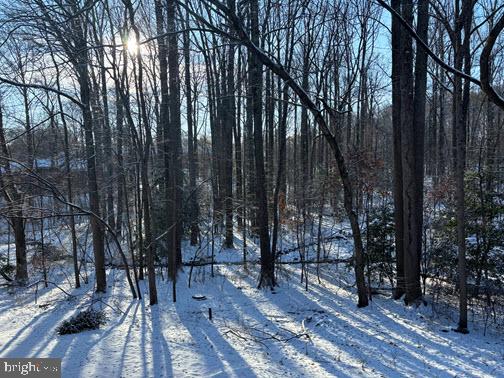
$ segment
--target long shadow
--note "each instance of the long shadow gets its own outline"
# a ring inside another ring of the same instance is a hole
[[[171,359],[170,349],[164,336],[159,305],[155,306],[151,307],[151,323],[152,327],[151,334],[151,338],[153,362],[153,368],[154,370],[152,376],[160,377],[174,377]]]
[[[205,366],[207,370],[203,376],[228,376],[231,371],[245,377],[256,376],[252,368],[221,334],[214,324],[210,321],[201,313],[188,313],[182,310],[181,306],[175,305],[176,310],[182,324],[190,334],[200,352],[200,356],[205,360]]]
[[[327,338],[327,334],[320,334],[321,337],[326,338],[329,342],[333,343],[339,340],[348,338],[348,334],[354,336],[352,343],[359,347],[355,354],[359,355],[364,359],[371,357],[372,366],[377,367],[387,375],[391,373],[391,367],[387,366],[382,363],[383,358],[378,357],[382,355],[383,349],[388,350],[392,349],[387,341],[379,341],[372,343],[369,341],[376,339],[370,333],[361,330],[366,330],[370,324],[380,324],[381,320],[381,316],[375,315],[369,308],[364,310],[357,310],[353,301],[349,298],[342,298],[338,297],[334,302],[327,298],[335,295],[327,289],[323,295],[318,295],[318,301],[327,302],[324,308],[320,307],[318,303],[314,302],[314,298],[309,298],[299,284],[296,291],[287,291],[288,301],[290,305],[296,303],[295,307],[300,308],[307,307],[307,303],[312,303],[308,306],[313,310],[318,311],[324,311],[330,313],[332,309],[337,308],[351,315],[350,316],[352,322],[345,321],[340,317],[336,317],[330,320],[347,328],[347,330],[334,332],[330,329],[325,331],[333,334],[334,338]],[[420,368],[431,367],[423,360],[419,360],[415,356],[418,352],[417,348],[404,342],[404,340],[397,338],[395,341],[399,344],[405,344],[401,350],[411,356],[411,361],[407,358],[403,360],[401,365],[410,366],[412,372],[416,372]],[[409,336],[417,336],[416,332],[403,327],[405,334]],[[432,356],[432,357],[440,366],[444,366],[442,359]],[[435,348],[435,345],[429,344],[431,339],[425,339],[424,342],[429,347]],[[452,365],[456,371],[465,373],[464,368],[456,368]],[[447,374],[446,370],[436,370],[440,374]],[[367,317],[367,323],[360,320]],[[282,296],[279,292],[277,298]],[[360,350],[366,351],[365,355]],[[312,284],[312,295],[314,285]],[[369,312],[372,316],[368,318]],[[446,352],[451,351],[446,348]],[[340,306],[344,303],[343,308]],[[320,288],[316,284],[315,287]],[[380,348],[376,347],[376,343]],[[346,318],[350,317],[345,315]]]
[[[16,357],[32,355],[35,351],[37,345],[45,345],[45,341],[48,339],[59,322],[65,317],[72,313],[75,309],[69,305],[65,298],[60,301],[64,305],[46,311],[36,315],[33,319],[16,333],[0,350],[0,356],[6,353],[7,355]],[[77,289],[68,290],[71,295],[84,295],[92,288],[91,284]],[[41,298],[52,290],[57,290],[53,288],[44,288],[40,297]],[[30,334],[24,335],[28,332]],[[74,299],[70,299],[72,302]],[[58,285],[62,282],[57,283]],[[24,338],[20,340],[23,336]]]
[[[440,337],[441,341],[437,342],[393,320],[380,308],[372,305],[367,309],[356,310],[354,303],[347,298],[338,297],[327,288],[313,284],[309,294],[319,302],[324,304],[325,309],[336,309],[346,313],[344,317],[350,319],[352,324],[340,316],[333,319],[340,323],[347,322],[346,328],[352,328],[353,333],[357,332],[357,340],[353,339],[365,353],[374,363],[390,369],[394,367],[384,366],[378,357],[385,350],[391,350],[390,343],[394,343],[408,356],[400,359],[401,367],[411,366],[411,372],[417,372],[419,368],[423,369],[427,368],[433,370],[435,374],[448,375],[446,369],[436,368],[432,362],[439,366],[447,367],[463,375],[468,374],[464,366],[468,362],[453,357],[453,350],[445,345],[449,340]],[[370,324],[380,325],[388,340],[381,340],[361,330],[368,328]],[[297,301],[304,303],[300,299],[303,295],[305,300],[313,302],[313,298],[309,298],[304,291],[298,290],[295,297],[291,296],[290,301]],[[336,330],[332,326],[328,331],[334,335],[336,340],[340,339],[345,334],[340,330]],[[471,361],[471,366],[484,370],[489,369],[484,363]],[[422,360],[416,357],[420,354],[428,355],[428,359]],[[374,343],[369,343],[369,338],[373,338]],[[460,345],[460,349],[471,350]],[[421,345],[423,349],[419,349],[417,345]],[[395,334],[390,331],[394,330]]]
[[[239,274],[236,267],[223,268],[226,273],[222,278],[221,302],[225,307],[221,313],[217,313],[213,324],[202,312],[191,312],[182,299],[173,306],[178,317],[196,344],[194,353],[200,352],[208,374],[254,376],[256,371],[242,356],[235,347],[241,340],[223,336],[223,313],[230,323],[246,320],[272,334],[286,334],[270,315],[278,314],[298,325],[312,314],[323,314],[324,321],[317,325],[308,322],[308,331],[324,344],[312,347],[310,356],[306,356],[306,342],[294,339],[284,344],[276,341],[264,341],[270,355],[281,359],[281,363],[294,374],[303,374],[310,368],[295,358],[300,355],[317,363],[327,376],[349,377],[359,373],[374,375],[378,372],[386,376],[418,375],[421,371],[430,376],[446,376],[450,375],[475,376],[477,371],[492,375],[498,374],[478,358],[468,361],[467,355],[485,354],[485,360],[499,357],[497,352],[465,344],[464,337],[457,334],[439,335],[408,327],[403,321],[411,321],[416,328],[420,325],[407,316],[403,305],[388,299],[388,307],[382,307],[386,300],[377,299],[366,309],[356,309],[354,292],[343,287],[334,292],[336,279],[329,273],[323,272],[322,277],[326,286],[317,284],[313,278],[307,293],[297,278],[278,288],[275,293],[255,291],[257,271],[254,266],[247,277]],[[117,375],[122,373],[128,345],[139,308],[141,328],[134,331],[139,333],[140,356],[142,360],[143,376],[174,376],[170,347],[162,331],[168,320],[162,315],[166,304],[150,307],[150,325],[144,302],[131,302],[119,319],[103,330],[87,332],[83,334],[59,337],[48,355],[63,358],[64,368],[74,376],[79,372],[73,364],[77,361],[83,362],[96,345],[110,339],[127,318],[133,318],[125,336]],[[12,337],[0,350],[0,356],[24,357],[45,354],[46,341],[53,340],[54,328],[66,314],[74,310],[67,302],[55,309],[38,314]],[[124,277],[118,273],[119,285],[104,298],[106,304],[125,288]],[[334,360],[337,353],[350,357],[352,363]],[[253,299],[246,291],[237,289],[237,283],[253,292]],[[361,359],[368,367],[361,369],[357,365]],[[147,357],[147,348],[151,348],[152,358]],[[169,298],[168,294],[159,292],[161,298]],[[114,357],[103,352],[102,359]],[[150,330],[150,346],[145,345]],[[153,371],[146,367],[152,359]],[[464,359],[458,356],[457,351],[463,352]],[[115,282],[115,277],[110,275],[110,282]],[[166,284],[157,286],[167,290]],[[451,341],[456,347],[447,346]]]
[[[323,318],[320,323],[316,323],[315,326],[309,328],[312,333],[316,334],[318,338],[325,339],[327,342],[337,346],[353,359],[355,363],[359,362],[362,365],[372,369],[377,370],[386,376],[394,375],[395,371],[394,367],[386,364],[384,355],[395,354],[391,344],[378,339],[366,331],[371,323],[367,323],[350,322],[345,319],[349,317],[345,314],[347,310],[343,307],[339,306],[340,314],[335,314],[331,313],[331,309],[326,306],[322,307],[319,303],[315,302],[306,296],[301,289],[296,295],[286,294],[289,302],[298,308],[308,307],[310,309],[303,315],[305,319],[310,317],[314,314],[324,314]],[[421,362],[412,355],[410,359],[406,359],[400,364],[403,369],[407,368],[413,374],[418,371],[419,367],[415,362]],[[354,311],[361,315],[364,310],[359,310],[355,307]],[[358,366],[352,366],[353,370]],[[325,323],[330,324],[325,327]]]
[[[99,330],[87,331],[83,333],[74,334],[70,335],[56,336],[58,341],[48,354],[48,357],[58,358],[62,358],[62,369],[66,376],[72,376],[71,372],[77,368],[76,363],[79,361],[84,361],[94,347],[108,338],[118,327],[124,323],[134,303],[130,303],[119,319],[109,326]],[[104,358],[109,358],[112,356],[107,356],[103,355]],[[77,348],[73,348],[74,344]],[[38,351],[40,352],[44,346]]]
[[[377,324],[381,324],[392,321],[395,326],[401,327],[401,331],[407,332],[423,340],[428,341],[440,347],[444,347],[447,339],[443,339],[438,342],[423,336],[391,319],[391,316],[399,319],[404,317],[404,305],[391,300],[389,302],[389,314],[386,314],[381,306],[373,306],[374,303],[380,304],[382,300],[379,298],[375,298],[375,301],[370,303],[370,307],[371,311],[350,311],[355,305],[349,298],[339,297],[333,292],[326,287],[317,285],[311,287],[310,292],[316,296],[319,300],[328,302],[334,309],[334,305],[340,306],[344,301],[345,307],[349,309],[348,313],[352,314],[353,320],[364,325],[363,320]],[[354,316],[356,312],[360,315],[358,317]],[[401,309],[403,313],[401,315]]]
[[[122,315],[118,320],[110,322],[110,325],[103,330],[89,331],[80,334],[60,336],[56,335],[56,328],[64,318],[66,318],[77,310],[72,304],[61,301],[57,307],[37,315],[4,345],[0,351],[0,355],[16,357],[39,356],[46,356],[62,358],[63,366],[66,376],[76,376],[80,373],[79,364],[85,363],[86,358],[96,345],[110,337],[125,321],[134,303],[132,302],[122,311]],[[72,294],[78,293],[82,295],[93,289],[94,285],[90,283],[83,288],[70,290]],[[114,299],[113,290],[109,290],[108,294],[102,298],[104,308]],[[108,275],[112,284],[116,281],[113,273]],[[84,302],[78,302],[81,306]],[[48,345],[51,349],[47,351]],[[103,353],[104,358],[108,357]]]
[[[13,305],[12,303],[8,303],[7,301],[3,301],[1,305],[0,306],[0,314],[11,309],[12,309]]]
[[[141,305],[141,335],[140,339],[141,351],[142,366],[144,367],[144,372],[147,376],[147,348],[146,344],[147,324],[147,318],[145,312],[145,304],[144,300],[142,300]],[[143,289],[143,285],[141,289],[142,290]]]
[[[384,310],[380,305],[374,306],[374,312],[370,314],[374,322],[381,321],[383,325],[389,325],[400,330],[394,335],[390,335],[403,344],[412,354],[428,356],[427,361],[434,361],[440,366],[446,366],[462,375],[467,375],[467,369],[472,368],[480,371],[484,371],[488,370],[488,366],[483,362],[469,356],[476,356],[483,351],[487,356],[487,360],[492,360],[498,357],[497,353],[488,349],[482,350],[480,349],[479,353],[475,352],[473,345],[467,345],[468,338],[462,335],[450,332],[445,336],[434,334],[429,338],[420,333],[401,324],[394,321]],[[411,343],[405,343],[401,341],[405,338],[412,341]],[[413,344],[422,345],[421,351]],[[459,351],[463,352],[464,358],[459,357]],[[450,344],[455,344],[455,347],[451,347]]]
[[[235,312],[243,317],[245,315],[253,319],[256,324],[261,325],[268,325],[268,333],[273,334],[285,334],[287,333],[270,319],[264,315],[262,310],[257,305],[257,301],[253,301],[240,290],[236,289],[233,283],[228,280],[223,287],[223,294],[227,295],[232,298],[239,298],[233,302]],[[338,366],[332,364],[329,371],[326,364],[333,360],[337,357],[322,350],[317,350],[311,356],[307,355],[307,346],[305,342],[295,338],[291,341],[282,345],[292,348],[295,353],[310,359],[319,366],[321,370],[325,370],[325,374],[330,376],[335,374],[340,377],[350,377],[344,369],[346,364],[342,361],[338,361]],[[304,365],[299,365],[295,358],[285,355],[284,348],[279,348],[274,340],[268,344],[268,348],[272,351],[272,355],[284,355],[283,362],[289,369],[290,371],[302,373]],[[271,294],[264,290],[264,297],[270,307],[279,312],[286,318],[290,317],[288,310],[284,310],[274,303],[273,298],[280,298],[279,294]],[[250,276],[242,278],[246,283],[253,288],[255,284]],[[314,359],[315,356],[318,360]]]
[[[29,347],[30,341],[26,341],[33,333],[35,329],[39,324],[43,324],[51,322],[51,314],[46,312],[37,315],[27,324],[17,331],[15,335],[0,349],[0,357],[12,356],[15,357],[21,357],[16,355],[16,349],[9,351],[10,347],[15,344],[25,333],[29,333],[20,343],[26,343]],[[18,346],[15,348],[19,348],[19,344]],[[21,355],[27,355],[25,353]],[[29,350],[26,351],[29,352]]]
[[[123,346],[118,371],[122,372],[124,367],[128,344],[131,337],[131,333],[135,325],[135,323],[137,319],[137,313],[140,306],[140,301],[136,302],[132,317],[130,326],[128,329]],[[140,353],[145,356],[145,349],[141,347]],[[145,368],[145,364],[142,364],[142,368]],[[145,375],[145,371],[144,370],[143,375]]]
[[[135,307],[135,315],[139,305],[138,302],[129,301],[124,309],[118,305],[121,315],[115,320],[116,313],[115,312],[110,315],[107,324],[102,328],[98,330],[86,331],[82,333],[69,335],[56,336],[57,342],[48,353],[49,357],[62,358],[62,369],[66,376],[79,376],[82,372],[82,365],[85,365],[89,355],[93,350],[108,349],[105,347],[97,347],[100,343],[105,343],[115,337],[115,333],[119,332],[118,328],[123,325],[130,315],[131,309]],[[114,307],[112,301],[116,300],[116,294],[114,294],[114,290],[121,292],[123,285],[115,286],[115,273],[108,272],[109,283],[112,283],[107,294],[101,297],[101,302],[97,302],[95,306],[101,306],[101,310]],[[99,355],[104,359],[105,365],[99,361],[92,365],[96,369],[110,369],[107,359],[115,357],[104,353]],[[37,353],[42,352],[46,345],[42,345],[39,349]],[[121,333],[118,337],[124,337]],[[118,279],[121,279],[120,274]]]
[[[118,320],[112,321],[101,330],[91,331],[89,336],[95,333],[99,337],[92,341],[90,337],[86,337],[86,350],[77,357],[83,362],[91,352],[95,349],[95,351],[108,350],[106,341],[111,341],[113,348],[119,344],[119,339],[125,338],[120,356],[115,357],[112,353],[118,350],[108,351],[108,353],[100,353],[101,360],[96,361],[93,365],[94,369],[99,368],[98,374],[101,375],[108,371],[113,366],[113,374],[121,375],[124,364],[124,360],[127,354],[128,341],[131,336],[132,328],[134,327],[138,309],[142,308],[143,319],[141,323],[143,328],[141,333],[144,338],[145,332],[144,302],[127,298],[126,300],[127,306],[124,310],[119,303],[109,303],[116,301],[117,295],[128,291],[128,287],[125,280],[124,272],[120,271],[116,272],[112,268],[108,275],[107,281],[111,290],[109,290],[107,296],[103,298],[102,309],[112,308],[114,304],[121,310],[121,315]],[[119,328],[128,320],[129,326],[125,336]],[[109,362],[120,360],[120,370]],[[133,315],[129,314],[134,307]],[[74,358],[66,358],[71,362]],[[145,363],[140,366],[145,369]],[[104,342],[104,346],[98,345]]]
[[[81,334],[82,333],[58,336],[56,333],[56,325],[49,333],[55,336],[58,340],[55,346],[51,349],[50,353],[50,357],[60,358],[64,358],[66,354],[70,348],[69,347],[74,339],[80,338]],[[106,332],[101,335],[102,338],[104,338],[114,329],[124,321],[133,303],[130,303],[126,310],[123,313],[118,323],[114,323]],[[35,351],[34,355],[36,356],[43,352],[46,347],[45,343],[41,343],[40,347]],[[100,331],[85,331],[87,335],[96,334],[100,333]],[[76,313],[82,309],[82,307],[74,308],[74,312]],[[59,318],[56,323],[59,325],[63,319]],[[110,300],[111,296],[104,297],[107,301]],[[90,339],[86,338],[86,342]]]

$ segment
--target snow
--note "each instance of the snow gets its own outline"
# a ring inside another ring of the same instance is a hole
[[[108,292],[99,296],[94,293],[93,277],[79,289],[73,289],[71,283],[71,269],[68,263],[61,262],[52,270],[51,281],[70,293],[69,297],[52,284],[46,289],[42,284],[26,289],[0,288],[0,357],[62,357],[63,377],[249,377],[262,376],[353,377],[357,376],[376,377],[504,377],[504,337],[494,329],[483,330],[477,323],[471,323],[470,335],[463,335],[450,330],[455,324],[449,313],[442,313],[432,306],[405,307],[403,303],[384,296],[375,296],[369,307],[357,310],[353,275],[344,264],[325,264],[321,267],[319,284],[313,265],[309,267],[309,291],[300,280],[300,265],[280,265],[278,272],[280,286],[273,291],[256,289],[259,265],[251,263],[245,267],[234,264],[215,264],[215,276],[211,277],[209,266],[194,268],[190,289],[188,285],[189,268],[185,267],[178,280],[176,304],[172,302],[171,285],[158,275],[158,305],[148,306],[147,282],[141,282],[143,300],[132,300],[123,270],[108,269]],[[55,331],[59,323],[91,305],[104,310],[108,318],[107,324],[99,329],[71,335],[58,336]],[[216,261],[239,261],[242,255],[240,241],[236,241],[237,250],[215,249]],[[348,240],[335,239],[332,258],[339,251],[346,257]],[[248,241],[251,262],[257,258],[253,243]],[[193,257],[194,250],[185,247],[185,261]],[[194,300],[192,295],[204,295],[206,300]],[[212,320],[209,319],[208,308],[212,308]]]

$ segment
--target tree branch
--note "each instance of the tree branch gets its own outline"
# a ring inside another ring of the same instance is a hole
[[[491,30],[486,40],[485,45],[480,56],[480,73],[481,87],[490,100],[503,110],[504,108],[504,98],[499,95],[491,85],[490,69],[491,63],[490,59],[492,50],[499,35],[504,28],[504,14]]]
[[[64,92],[44,85],[38,84],[28,84],[22,83],[5,78],[0,76],[0,82],[8,84],[17,87],[25,88],[42,89],[59,95],[69,100],[81,108],[85,107],[80,101],[76,99],[72,96]]]
[[[471,76],[461,71],[456,69],[445,62],[434,53],[429,47],[426,42],[421,39],[413,28],[399,13],[390,6],[383,0],[376,0],[380,5],[388,11],[394,17],[398,19],[398,20],[408,32],[415,40],[420,47],[437,63],[446,70],[454,74],[472,82],[477,85],[481,87],[481,83],[478,79]]]

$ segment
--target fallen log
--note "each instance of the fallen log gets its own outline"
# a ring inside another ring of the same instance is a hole
[[[352,262],[353,258],[339,259],[323,259],[318,261],[316,260],[311,260],[299,261],[301,260],[293,261],[276,261],[275,264],[286,265],[311,264],[329,264],[348,263]],[[193,266],[193,267],[213,265],[232,266],[244,265],[243,261],[230,262],[218,261],[213,262],[209,261],[191,261],[182,263],[185,266]],[[260,260],[249,260],[246,264],[260,265]]]

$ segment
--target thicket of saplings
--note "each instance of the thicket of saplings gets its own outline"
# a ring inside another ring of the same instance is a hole
[[[468,297],[474,320],[493,321],[502,327],[502,314],[504,314],[504,256],[503,252],[504,238],[504,192],[496,189],[488,191],[482,190],[487,180],[493,179],[487,174],[475,171],[468,171],[465,178],[466,191],[467,257]],[[439,185],[435,191],[427,189],[424,212],[423,253],[421,264],[421,275],[424,294],[435,304],[441,304],[440,299],[445,303],[456,305],[458,289],[456,235],[456,222],[454,196],[450,189],[454,186],[448,183]],[[366,234],[368,275],[373,277],[379,288],[392,288],[394,284],[395,265],[394,244],[394,217],[391,199],[380,201],[368,214]]]
[[[468,238],[467,243],[467,263],[469,298],[474,320],[491,321],[500,325],[504,311],[504,281],[501,276],[504,271],[504,254],[502,248],[504,239],[504,193],[498,190],[482,191],[485,181],[493,179],[486,174],[470,170],[466,175],[466,209]],[[452,185],[447,182],[436,185],[436,190],[427,188],[424,215],[423,253],[421,267],[421,274],[424,294],[432,304],[456,304],[457,282],[456,218],[454,213]],[[373,195],[379,197],[364,214],[364,230],[366,249],[366,268],[372,294],[383,294],[394,287],[395,267],[393,208],[391,194],[387,192]],[[47,280],[48,272],[54,267],[67,261],[63,248],[47,242],[43,245],[40,241],[34,240],[28,244],[32,273],[42,281]],[[104,312],[90,308],[63,322],[58,329],[59,334],[74,333],[89,329],[96,329],[105,322]],[[7,259],[7,255],[0,255],[0,274],[7,279],[11,278],[15,268]],[[211,223],[202,222],[202,233],[208,240],[211,236]],[[157,247],[156,255],[159,264],[163,264],[163,244]],[[293,228],[286,223],[285,228]],[[162,223],[155,226],[162,228]]]

